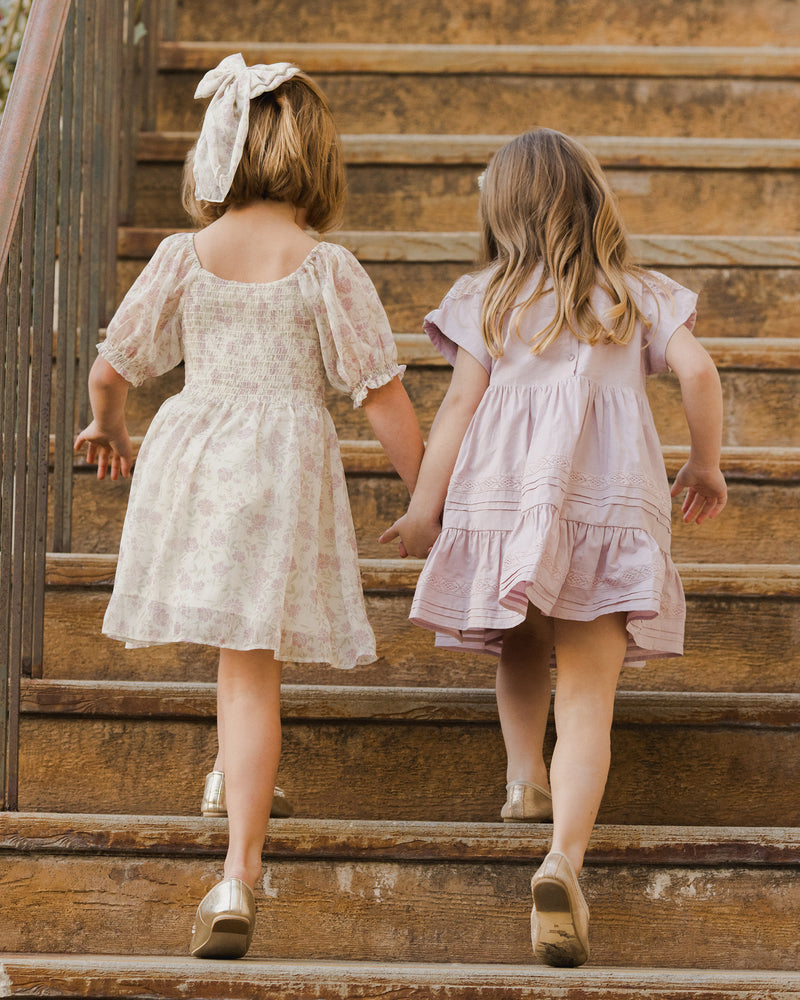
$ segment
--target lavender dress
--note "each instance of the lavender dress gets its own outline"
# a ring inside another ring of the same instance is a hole
[[[652,327],[638,325],[631,344],[590,346],[564,331],[541,355],[533,356],[526,341],[545,325],[554,308],[551,294],[541,299],[523,314],[521,335],[506,331],[504,356],[492,361],[480,335],[480,310],[487,278],[466,276],[458,280],[438,308],[426,316],[425,329],[437,349],[453,364],[459,346],[475,357],[490,374],[490,384],[467,430],[447,493],[442,530],[420,576],[410,616],[415,623],[437,631],[437,645],[499,653],[504,631],[523,621],[529,602],[548,616],[584,621],[612,612],[627,612],[627,664],[682,654],[685,607],[682,585],[670,555],[671,499],[659,441],[645,391],[645,375],[667,371],[664,349],[679,326],[694,327],[696,294],[653,271],[653,277],[630,285]],[[521,302],[533,288],[539,275],[535,273],[519,298]],[[602,293],[596,291],[595,308],[603,309]]]

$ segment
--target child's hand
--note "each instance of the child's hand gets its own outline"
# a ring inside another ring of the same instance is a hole
[[[87,445],[86,460],[89,464],[98,463],[97,479],[104,479],[108,470],[111,481],[116,479],[121,475],[126,478],[130,477],[133,455],[129,435],[124,420],[120,427],[111,432],[104,431],[99,428],[95,420],[77,436],[74,447],[77,452],[85,444]]]
[[[699,525],[707,519],[712,519],[721,513],[727,501],[727,487],[723,476],[719,468],[702,470],[697,470],[690,460],[677,474],[671,490],[671,497],[677,497],[685,488],[686,494],[681,508],[684,522],[688,523],[695,522]]]
[[[441,531],[441,525],[439,521],[430,523],[422,522],[410,517],[408,513],[400,518],[380,536],[379,541],[384,544],[399,538],[398,550],[402,558],[409,556],[417,558],[426,558]]]

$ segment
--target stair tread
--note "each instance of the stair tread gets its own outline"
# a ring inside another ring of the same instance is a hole
[[[737,447],[727,446],[722,448],[721,467],[728,481],[745,480],[788,482],[800,479],[800,447]],[[371,440],[340,440],[340,451],[344,468],[347,474],[371,475],[394,474],[394,469],[379,442]],[[662,450],[668,475],[673,476],[686,461],[690,450],[688,446],[663,446]],[[144,435],[132,435],[131,442],[134,460],[137,456],[144,439]],[[74,459],[75,467],[85,468],[87,464],[84,456],[76,454]],[[51,436],[51,463],[55,441]]]
[[[552,830],[549,824],[530,824],[342,819],[291,819],[272,820],[264,856],[380,860],[445,860],[514,862],[537,858],[547,851]],[[187,816],[158,816],[91,813],[0,812],[0,850],[42,853],[118,853],[192,856],[224,853],[227,843],[226,820]],[[630,863],[689,867],[728,864],[754,865],[797,865],[800,861],[800,829],[791,827],[596,825],[587,851],[587,864]]]
[[[652,235],[632,235],[628,241],[633,255],[647,266],[693,266],[800,267],[800,238],[793,236],[720,236],[656,234]],[[362,261],[462,262],[472,266],[478,253],[478,234],[472,231],[448,232],[347,230],[326,236],[330,241],[345,245]],[[118,256],[136,259],[149,258],[163,239],[175,232],[190,232],[186,229],[148,227],[122,227],[118,234]]]
[[[617,136],[576,136],[597,156],[603,168],[622,167],[630,169],[713,169],[738,170],[745,169],[784,170],[800,168],[800,140],[788,138],[744,138]],[[364,133],[340,135],[348,164],[465,165],[482,166],[500,146],[512,139],[512,135],[473,135]],[[136,156],[140,162],[158,162],[183,161],[190,146],[197,138],[198,132],[153,131],[139,133]]]
[[[325,987],[342,1000],[385,993],[433,998],[485,996],[488,988],[498,1000],[519,1000],[534,994],[552,997],[580,996],[586,1000],[625,996],[670,998],[704,995],[749,1000],[757,993],[759,997],[795,997],[800,986],[800,973],[783,971],[707,969],[596,967],[554,970],[543,966],[417,962],[380,962],[241,959],[234,961],[200,962],[189,957],[72,954],[4,954],[2,964],[6,996],[29,995],[28,987],[35,984],[37,994],[51,978],[61,991],[58,995],[112,998],[145,996],[157,1000],[189,996],[204,1000],[226,1000],[235,986],[237,998],[277,996],[299,1000],[316,999]]]
[[[437,688],[327,684],[323,685],[285,684],[282,688],[282,719],[424,722],[492,722],[497,720],[496,696],[493,688]],[[214,718],[216,714],[216,684],[208,682],[32,679],[24,678],[21,683],[21,713],[136,718]],[[619,691],[615,703],[615,725],[758,726],[800,728],[800,693],[783,693]]]
[[[230,52],[240,51],[248,63],[267,63],[279,60],[296,62],[309,73],[453,74],[679,77],[788,78],[800,76],[800,48],[785,46],[721,46],[575,45],[488,45],[452,44],[324,43],[220,41],[213,42],[173,41],[159,44],[159,69],[173,71],[208,71]]]
[[[788,564],[681,563],[677,565],[687,594],[716,594],[762,596],[781,594],[792,597],[800,596],[800,566]],[[118,556],[113,553],[47,553],[46,582],[48,586],[108,586],[112,584]],[[414,587],[423,563],[422,559],[359,559],[364,590],[405,590]]]
[[[726,369],[787,370],[800,370],[800,338],[792,337],[697,337],[698,341],[710,352],[718,368]],[[394,336],[400,363],[413,366],[451,367],[449,363],[434,346],[426,334],[395,331]],[[106,330],[99,330],[100,339],[105,339]]]

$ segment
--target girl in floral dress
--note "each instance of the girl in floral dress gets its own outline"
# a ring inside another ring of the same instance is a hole
[[[673,497],[686,490],[683,519],[699,523],[720,513],[727,499],[719,466],[722,410],[719,380],[711,359],[693,336],[696,295],[662,275],[641,270],[630,262],[621,220],[600,167],[588,151],[559,132],[541,129],[518,137],[495,154],[484,176],[480,200],[485,268],[458,281],[424,325],[434,344],[454,366],[451,384],[434,424],[409,510],[382,538],[401,540],[401,553],[427,558],[412,605],[411,620],[437,632],[437,645],[498,653],[497,700],[508,760],[507,799],[501,817],[508,822],[554,819],[552,848],[533,880],[532,942],[537,958],[552,965],[580,965],[588,959],[588,909],[577,880],[607,779],[614,694],[622,664],[681,654],[685,611],[682,587],[670,555],[670,491],[645,388],[645,374],[673,369],[679,380],[691,437],[690,458],[675,478]],[[557,668],[555,707],[557,738],[548,780],[542,747],[551,695],[550,667],[553,651]]]
[[[282,660],[325,662],[342,669],[375,661],[375,640],[365,614],[355,539],[337,437],[323,400],[326,382],[349,394],[364,413],[410,491],[424,451],[419,428],[404,388],[389,322],[367,275],[349,251],[307,235],[306,226],[323,233],[338,223],[343,205],[344,179],[340,147],[326,102],[314,82],[290,63],[247,67],[236,54],[205,76],[195,96],[211,98],[198,142],[187,160],[183,200],[202,229],[165,238],[111,321],[89,380],[94,421],[76,438],[102,477],[131,474],[131,448],[123,412],[128,389],[185,361],[185,388],[159,408],[139,453],[121,544],[114,588],[102,630],[132,647],[169,642],[192,642],[219,646],[217,775],[224,774],[230,837],[223,878],[199,904],[189,950],[200,957],[240,957],[250,945],[255,917],[253,887],[258,879],[280,749],[280,674]]]

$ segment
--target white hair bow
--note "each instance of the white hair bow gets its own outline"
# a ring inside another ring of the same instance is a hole
[[[220,204],[225,199],[240,161],[248,131],[250,100],[262,94],[274,90],[299,72],[299,68],[289,63],[259,64],[248,68],[240,52],[224,58],[218,66],[203,77],[195,92],[195,99],[212,97],[205,114],[193,161],[196,199]]]

